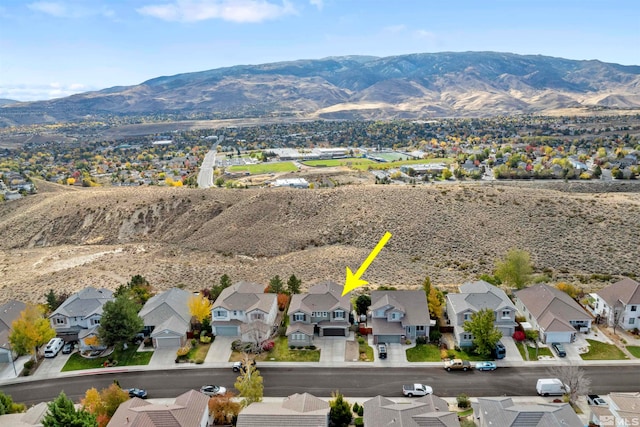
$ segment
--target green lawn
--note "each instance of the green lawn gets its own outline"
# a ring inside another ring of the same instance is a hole
[[[253,175],[262,174],[282,172],[291,172],[299,170],[292,162],[269,162],[267,163],[261,163],[250,165],[241,165],[231,166],[226,169],[230,172],[248,172]]]
[[[414,159],[410,160],[396,161],[385,163],[366,164],[362,165],[357,165],[351,166],[355,169],[362,170],[384,170],[392,168],[397,168],[403,165],[420,164],[438,163],[449,164],[453,161],[449,158],[431,158],[429,159]]]
[[[359,349],[359,361],[374,361],[374,357],[373,348],[368,345],[366,339],[362,337],[360,337],[359,339],[358,337]]]
[[[629,359],[617,346],[611,344],[607,344],[599,341],[586,339],[590,346],[589,349],[589,353],[581,354],[582,360],[616,360]]]
[[[137,352],[138,346],[129,346],[128,350],[115,350],[110,356],[92,359],[83,358],[76,352],[71,355],[62,370],[63,371],[69,371],[101,368],[104,366],[104,362],[111,358],[117,361],[117,366],[148,365],[154,351]]]
[[[626,346],[626,348],[634,357],[639,358],[640,358],[640,346]]]
[[[195,361],[200,360],[204,361],[211,345],[210,343],[207,344],[199,343],[194,347],[192,347],[186,357],[187,360],[191,360]]]
[[[351,167],[376,164],[376,162],[372,160],[364,158],[349,158],[345,159],[339,159],[317,160],[311,160],[302,162],[304,165],[312,167],[325,167],[346,166]]]
[[[486,356],[476,354],[472,352],[468,352],[464,350],[453,350],[455,353],[455,358],[472,361],[481,361],[492,360],[489,356],[489,358],[485,355]]]
[[[292,362],[318,362],[320,358],[320,350],[318,349],[313,350],[303,349],[299,350],[297,349],[291,350],[288,345],[287,338],[285,337],[278,337],[274,342],[274,347],[271,351],[257,355],[254,360],[261,361]],[[243,354],[239,352],[233,351],[229,361],[235,361],[242,360]]]
[[[440,349],[436,345],[430,344],[416,344],[415,347],[410,348],[406,350],[407,361],[412,362],[434,362],[441,361]]]

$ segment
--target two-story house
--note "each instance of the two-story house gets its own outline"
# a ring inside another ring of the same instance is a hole
[[[108,289],[104,288],[97,289],[92,287],[88,287],[72,295],[59,306],[49,317],[50,322],[52,327],[55,331],[57,336],[63,337],[66,341],[77,340],[80,333],[83,337],[89,336],[88,330],[95,330],[99,326],[103,311],[103,307],[106,302],[114,299],[112,291]]]
[[[340,336],[344,337],[349,335],[349,316],[351,309],[351,303],[348,295],[342,296],[343,287],[333,282],[323,282],[311,287],[307,294],[296,294],[292,296],[288,311],[289,323],[286,333],[289,345],[300,346],[312,345],[314,334],[320,336]]]
[[[640,283],[630,278],[625,278],[600,290],[594,294],[595,298],[595,314],[604,318],[609,326],[613,326],[614,323],[626,330],[632,330],[640,327]]]
[[[423,290],[408,291],[373,291],[371,295],[372,302],[370,307],[371,315],[371,324],[374,343],[403,343],[407,339],[413,340],[419,336],[429,336],[430,319],[428,309],[426,295]]]
[[[278,312],[277,295],[272,293],[264,293],[264,285],[242,281],[235,284],[223,290],[212,306],[212,326],[213,334],[219,336],[233,336],[240,337],[242,341],[258,342],[268,338],[277,326],[276,322]]]
[[[139,316],[143,319],[144,325],[144,334],[150,336],[152,340],[154,348],[177,348],[185,345],[187,338],[187,333],[191,325],[191,315],[188,304],[190,299],[193,295],[192,293],[178,288],[172,288],[150,298],[139,312]]]
[[[12,323],[16,320],[20,318],[22,311],[26,309],[26,304],[20,301],[14,300],[10,300],[0,306],[0,363],[11,362],[18,356],[12,351],[9,339],[12,329]]]
[[[485,309],[493,310],[495,317],[494,325],[505,336],[513,335],[517,323],[515,322],[516,308],[504,291],[484,281],[479,281],[466,283],[460,286],[460,293],[447,293],[446,298],[446,313],[449,323],[453,326],[456,345],[460,347],[473,346],[473,334],[464,331],[464,322],[470,320],[473,314]]]

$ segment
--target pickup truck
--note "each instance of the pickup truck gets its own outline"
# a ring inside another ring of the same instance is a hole
[[[606,406],[608,405],[606,401],[598,395],[590,394],[587,397],[587,401],[588,405],[597,406]]]
[[[457,359],[453,359],[449,360],[444,361],[444,367],[447,371],[456,370],[469,371],[473,368],[472,367],[469,361],[465,360]]]
[[[412,384],[410,385],[403,385],[403,394],[408,397],[419,396],[424,396],[434,393],[431,387],[426,385],[420,384]]]

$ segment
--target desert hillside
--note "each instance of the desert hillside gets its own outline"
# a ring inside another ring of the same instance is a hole
[[[285,279],[294,272],[306,286],[325,279],[343,281],[346,267],[357,268],[386,230],[394,235],[363,277],[373,285],[417,286],[427,274],[436,285],[461,283],[483,273],[491,273],[496,259],[502,257],[511,246],[530,251],[537,270],[552,275],[555,280],[578,281],[580,277],[595,274],[640,274],[637,249],[640,236],[640,186],[629,186],[627,192],[572,191],[565,191],[573,184],[555,183],[560,190],[546,188],[542,183],[517,185],[441,184],[413,187],[363,185],[311,190],[277,189],[236,190],[221,189],[131,188],[69,189],[51,184],[44,185],[38,195],[0,206],[0,302],[10,298],[41,301],[48,288],[73,291],[89,285],[115,288],[137,273],[145,276],[158,290],[181,284],[193,290],[211,286],[225,272],[234,281],[244,279],[266,284],[276,273]],[[585,286],[599,287],[603,283],[589,282]],[[584,186],[597,191],[596,184]]]

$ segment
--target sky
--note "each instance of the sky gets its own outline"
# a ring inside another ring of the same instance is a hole
[[[412,53],[435,52],[492,51],[552,56],[580,60],[598,60],[626,65],[640,65],[640,0],[255,0],[0,0],[0,97],[24,101],[51,99],[116,86],[136,85],[152,78],[243,64],[254,64],[347,55],[393,56]]]

